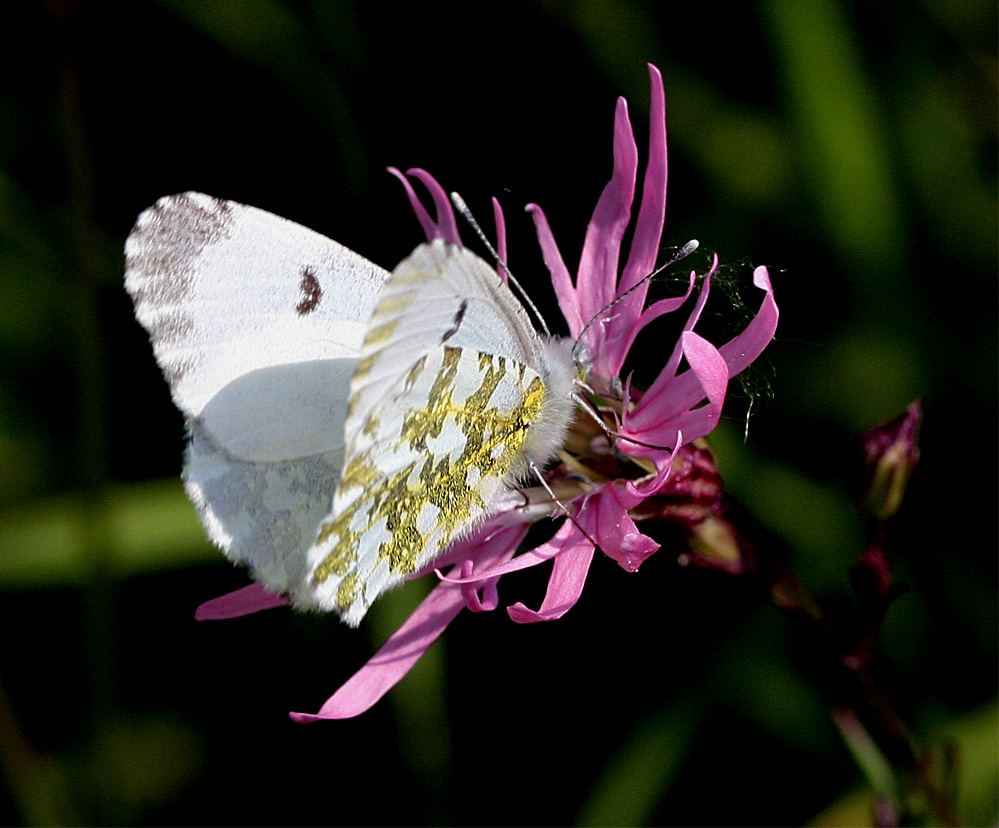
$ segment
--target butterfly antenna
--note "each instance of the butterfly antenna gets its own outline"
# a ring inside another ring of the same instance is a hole
[[[509,283],[513,285],[523,301],[534,315],[545,334],[551,336],[550,332],[542,315],[527,293],[512,274],[508,265],[499,255],[476,220],[462,197],[456,192],[451,192],[450,198],[455,208],[472,228],[486,248],[496,263],[497,267],[506,272]]]
[[[603,321],[606,317],[607,312],[624,299],[647,282],[660,274],[668,268],[685,258],[697,250],[699,246],[699,241],[693,238],[676,251],[666,262],[643,278],[637,283],[609,303],[589,320],[580,332],[573,347],[573,357],[578,356],[577,348],[581,346],[585,332],[598,321]]]
[[[573,514],[568,509],[567,505],[563,503],[545,479],[542,471],[534,461],[530,459],[529,467],[542,486],[569,521],[571,521],[586,539],[593,545],[595,549],[600,549],[599,545],[585,529],[581,525]]]

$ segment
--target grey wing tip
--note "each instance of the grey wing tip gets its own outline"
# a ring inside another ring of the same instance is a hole
[[[125,243],[126,279],[131,272],[145,268],[146,259],[155,262],[171,252],[186,250],[188,258],[194,252],[226,236],[230,227],[233,213],[240,205],[193,191],[161,197],[139,215]]]
[[[162,197],[140,214],[137,219],[129,238],[135,236],[137,232],[153,226],[176,220],[180,223],[190,222],[191,217],[202,215],[213,216],[222,216],[232,213],[235,203],[194,191],[189,191]]]

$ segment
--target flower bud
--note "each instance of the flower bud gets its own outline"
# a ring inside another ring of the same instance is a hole
[[[862,435],[862,448],[864,464],[861,493],[862,506],[878,520],[884,520],[896,512],[904,495],[908,481],[919,460],[918,433],[922,418],[921,401],[915,400],[905,413],[888,422],[870,429]]]
[[[684,566],[696,566],[721,570],[735,575],[752,569],[754,559],[749,545],[733,523],[725,517],[729,505],[724,492],[724,483],[707,440],[700,439],[679,449],[673,459],[672,472],[657,494],[642,504],[641,516],[682,527],[689,549],[678,556],[679,563]]]
[[[674,456],[671,475],[654,499],[655,516],[661,520],[691,528],[713,515],[720,514],[722,510],[723,481],[707,441],[702,439],[680,448]]]
[[[723,517],[712,515],[686,531],[690,551],[679,556],[679,563],[684,566],[692,565],[721,570],[734,574],[741,574],[749,568],[748,546],[734,525]]]

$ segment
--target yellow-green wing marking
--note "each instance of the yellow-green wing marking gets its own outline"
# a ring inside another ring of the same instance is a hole
[[[504,357],[445,347],[421,358],[407,369],[403,386],[391,402],[370,412],[346,464],[329,519],[322,524],[313,554],[318,560],[313,576],[318,587],[332,598],[332,604],[348,622],[357,613],[359,618],[378,594],[422,567],[487,514],[490,504],[525,467],[523,448],[528,428],[541,412],[545,388],[540,376],[530,368]]]

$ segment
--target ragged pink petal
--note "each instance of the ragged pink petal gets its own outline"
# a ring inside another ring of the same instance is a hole
[[[427,171],[417,168],[411,168],[404,174],[395,167],[389,167],[387,171],[399,179],[428,241],[439,238],[449,243],[462,245],[453,209],[447,194],[436,180]],[[436,220],[431,217],[416,194],[407,176],[416,178],[422,182],[427,189],[435,206]]]
[[[367,663],[330,697],[316,714],[291,712],[289,716],[296,722],[308,723],[325,719],[343,719],[359,715],[371,707],[406,674],[467,604],[466,585],[442,580],[412,614]],[[476,567],[487,569],[512,555],[527,532],[527,525],[513,525],[497,530],[484,527],[482,535],[477,534],[458,542],[456,546],[466,553],[476,555],[471,561]],[[476,599],[479,609],[486,609],[494,599],[495,579],[484,585],[486,595],[483,600]],[[459,571],[466,568],[466,562],[456,567]]]
[[[456,550],[467,556],[458,567],[463,577],[457,581],[462,591],[466,608],[474,612],[493,611],[498,605],[498,590],[499,574],[489,575],[514,555],[526,536],[530,524],[525,522],[494,529],[483,536],[482,531],[470,539],[465,539],[455,544]],[[457,583],[447,576],[440,576],[443,582]],[[478,542],[473,539],[480,538]]]
[[[681,297],[666,298],[655,302],[639,313],[638,317],[625,326],[616,323],[625,316],[624,310],[618,317],[618,306],[615,306],[613,312],[614,316],[607,325],[607,333],[606,354],[615,356],[611,364],[612,376],[618,376],[636,338],[643,328],[662,315],[674,312],[684,305],[692,293],[696,280],[696,272],[690,272],[688,291]]]
[[[674,472],[674,468],[676,457],[686,443],[683,432],[678,429],[674,446],[667,452],[659,450],[645,455],[653,460],[656,470],[655,474],[636,480],[625,480],[624,485],[625,491],[634,501],[635,505],[647,498],[659,494],[668,484]],[[629,504],[629,509],[634,507]]]
[[[551,275],[553,287],[561,313],[565,319],[572,337],[578,338],[582,330],[584,323],[575,287],[568,269],[562,257],[545,214],[541,207],[535,204],[528,204],[525,209],[531,214],[534,221],[543,260]]]
[[[682,340],[677,340],[668,360],[651,386],[644,392],[643,397],[650,396],[656,401],[656,406],[645,406],[644,411],[651,412],[660,422],[679,416],[688,410],[702,398],[688,399],[678,394],[678,389],[684,386],[683,375],[676,377],[683,355]],[[693,329],[700,317],[710,292],[711,280],[718,266],[718,258],[715,254],[712,266],[702,281],[701,287],[693,307],[682,329],[687,332]],[[635,411],[627,411],[625,418],[628,422],[636,419],[637,407]],[[636,429],[644,427],[639,417],[632,425]],[[696,377],[691,375],[695,381],[691,386],[695,393],[701,390],[696,385]],[[691,271],[690,280],[696,279],[696,272]]]
[[[612,483],[606,485],[597,493],[589,498],[585,508],[580,515],[580,523],[597,542],[602,552],[614,560],[627,571],[635,572],[646,559],[659,549],[659,544],[639,531],[628,510],[638,505],[644,499],[626,487]]]
[[[573,337],[583,339],[591,358],[593,375],[608,379],[618,376],[636,334],[647,322],[670,309],[670,305],[661,305],[639,325],[648,288],[643,281],[654,269],[660,249],[666,199],[667,159],[664,93],[661,74],[650,64],[651,96],[649,148],[641,202],[634,227],[629,256],[618,278],[622,246],[630,221],[638,169],[638,154],[625,99],[619,99],[615,114],[613,150],[614,167],[611,179],[603,190],[589,222],[574,284],[562,260],[543,212],[535,204],[527,207],[534,215],[539,240],[546,263],[549,267],[559,304]]]
[[[316,714],[291,712],[289,717],[297,722],[306,723],[329,719],[341,719],[354,717],[368,710],[406,674],[463,608],[465,604],[460,587],[442,582],[438,585],[405,622],[386,642],[371,659],[327,700]]]
[[[653,321],[663,315],[677,311],[686,303],[693,291],[696,281],[696,271],[691,271],[688,280],[688,288],[683,296],[657,300],[644,309],[639,317],[630,330],[626,332],[627,336],[621,339],[621,346],[626,354],[630,349],[638,332]]]
[[[286,606],[290,603],[287,598],[267,591],[260,583],[254,583],[203,603],[195,610],[195,619],[199,621],[214,620],[226,620],[281,606]]]
[[[742,371],[758,357],[773,338],[778,323],[778,311],[766,267],[757,267],[754,272],[754,285],[766,292],[758,312],[743,331],[728,343],[717,349],[726,364],[729,379]],[[667,381],[670,385],[668,394],[662,394],[661,401],[669,407],[669,412],[688,411],[703,398],[703,391],[695,374],[685,372]],[[665,370],[649,390],[650,393],[663,393],[659,386],[665,378]],[[653,414],[661,419],[667,412],[663,409]],[[634,422],[635,428],[642,428],[642,423]],[[690,431],[690,440],[697,439]],[[685,426],[685,434],[690,430]]]
[[[454,583],[466,582],[458,575],[441,576],[440,571],[447,567],[458,567],[454,572],[460,572],[464,563],[469,560],[476,564],[474,571],[468,578],[467,582],[476,582],[495,576],[484,570],[495,565],[497,561],[506,561],[514,554],[528,531],[530,522],[522,514],[522,509],[515,505],[523,502],[523,498],[517,495],[505,499],[506,509],[498,512],[474,532],[452,543],[443,554],[426,566],[412,575],[409,579],[415,579],[434,572],[442,579]]]
[[[683,433],[685,442],[689,443],[706,435],[714,429],[720,417],[729,378],[728,366],[717,349],[709,342],[692,331],[685,331],[681,336],[680,347],[690,369],[675,377],[673,383],[655,383],[629,414],[621,431],[625,437],[633,437],[645,443],[660,446],[665,450],[674,445],[679,433]],[[687,396],[691,401],[683,413],[676,412],[672,399],[674,387],[680,383],[688,384],[698,389]],[[635,456],[654,456],[647,447],[625,440],[620,442],[622,450]],[[705,398],[708,404],[698,406]]]
[[[496,229],[496,251],[502,263],[509,265],[506,232],[505,216],[498,200],[494,196],[491,200],[493,210],[494,222]],[[501,266],[497,266],[497,271],[500,277],[504,282],[508,282],[508,274],[506,269]]]
[[[640,207],[636,221],[630,253],[618,286],[618,295],[630,290],[655,269],[664,223],[668,174],[665,96],[661,73],[654,65],[648,64],[651,86],[651,98],[649,116],[649,146]],[[643,305],[647,291],[640,286],[626,301],[634,297],[639,311]]]
[[[778,322],[779,314],[767,268],[762,266],[755,268],[753,276],[754,285],[767,292],[757,314],[744,330],[719,350],[728,365],[729,377],[735,376],[751,364],[762,352],[774,337]]]
[[[440,579],[449,583],[478,585],[485,581],[498,578],[503,575],[535,566],[546,562],[563,551],[560,541],[556,540],[557,534],[553,539],[531,550],[526,551],[511,560],[503,562],[484,570],[480,570],[474,573],[467,573],[463,571],[459,577],[439,574]]]
[[[559,553],[555,558],[552,572],[545,597],[538,611],[531,610],[520,602],[508,607],[508,615],[513,621],[523,624],[558,619],[576,604],[583,588],[594,551],[594,546],[571,521],[566,520],[551,542],[559,548]]]
[[[471,560],[466,560],[461,567],[462,575],[469,579],[461,584],[461,588],[465,606],[471,612],[480,612],[493,611],[498,605],[498,577],[485,580],[474,581],[472,576],[474,565]],[[441,576],[441,580],[449,580],[445,577]]]
[[[614,308],[613,315],[607,326],[602,368],[608,376],[618,376],[636,336],[643,326],[660,314],[650,315],[643,313],[649,283],[643,280],[655,270],[664,224],[668,176],[665,97],[661,73],[649,63],[651,90],[649,146],[640,205],[634,228],[629,256],[617,285],[616,296],[621,298]],[[671,308],[660,305],[660,313],[668,312]]]
[[[700,384],[708,403],[709,415],[716,424],[720,417],[726,393],[728,380],[730,376],[728,366],[718,349],[708,341],[693,331],[686,331],[680,336],[684,355],[690,367]],[[699,438],[688,434],[688,441]]]
[[[614,166],[612,176],[599,198],[587,228],[576,281],[576,289],[583,319],[590,320],[605,309],[615,297],[621,245],[629,223],[637,173],[638,155],[628,115],[627,102],[619,97],[615,115],[613,146]],[[603,337],[600,326],[592,326],[587,341],[595,358],[598,358]]]

